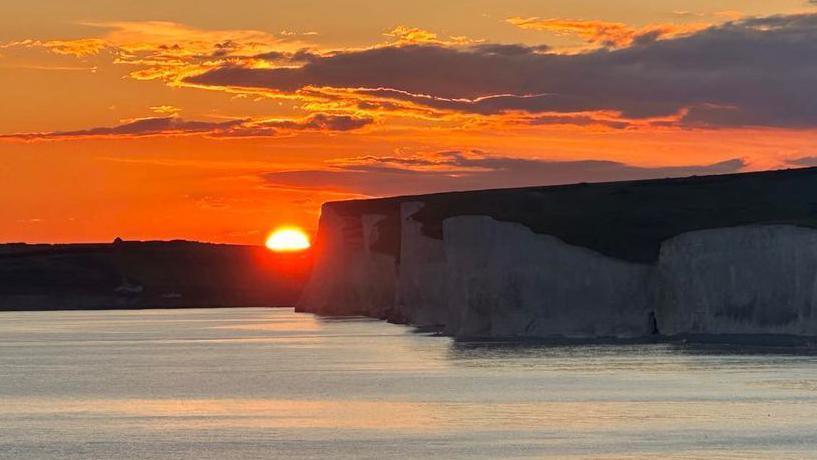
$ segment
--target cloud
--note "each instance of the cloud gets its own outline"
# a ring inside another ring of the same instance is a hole
[[[0,43],[0,49],[9,48],[44,48],[55,54],[72,56],[77,57],[85,57],[99,54],[102,50],[106,49],[108,45],[104,40],[93,38],[83,38],[85,39],[67,40],[24,40]]]
[[[243,120],[235,120],[220,122],[187,121],[176,117],[151,117],[133,120],[113,127],[100,127],[82,130],[35,133],[25,133],[2,135],[0,139],[25,140],[57,140],[93,137],[136,137],[162,135],[173,135],[211,132],[230,128],[242,124]]]
[[[86,23],[82,24],[100,31],[96,37],[71,40],[28,40],[0,43],[0,48],[42,48],[56,54],[85,58],[100,54],[104,51],[113,58],[113,63],[136,67],[129,75],[133,78],[141,80],[161,79],[176,85],[183,77],[228,63],[240,62],[249,65],[264,59],[255,57],[270,53],[278,53],[296,56],[299,49],[308,48],[309,44],[304,38],[310,34],[276,34],[255,30],[235,30],[201,29],[169,21],[115,21]]]
[[[476,42],[463,36],[450,37],[447,39],[440,39],[436,33],[420,28],[401,25],[383,34],[395,40],[397,44],[403,45],[410,44],[433,44],[456,45],[462,45]]]
[[[263,31],[234,29],[201,29],[178,23],[167,21],[114,21],[89,23],[87,25],[101,29],[105,32],[102,39],[111,45],[130,53],[149,52],[163,52],[170,56],[186,55],[191,56],[232,54],[263,50],[271,50],[274,45],[299,42]]]
[[[319,59],[321,56],[306,49],[302,49],[295,52],[271,51],[252,56],[252,58],[266,61],[277,62],[285,64],[289,64],[304,63]]]
[[[41,46],[45,47],[55,54],[68,55],[79,57],[84,57],[98,54],[107,47],[106,41],[98,39],[79,39],[77,40],[57,40],[41,42]]]
[[[23,133],[0,135],[0,140],[34,141],[39,140],[66,140],[105,137],[126,137],[171,136],[201,134],[219,138],[268,137],[287,135],[294,131],[344,132],[360,129],[374,122],[372,118],[347,115],[340,115],[317,113],[301,119],[286,119],[262,120],[240,119],[216,122],[200,121],[190,121],[174,116],[142,118],[128,121],[117,126],[92,128],[83,130],[34,133]],[[163,109],[168,106],[161,106],[153,109]]]
[[[485,44],[466,47],[434,45],[389,46],[323,55],[296,67],[250,68],[238,65],[224,65],[185,79],[190,84],[263,90],[291,94],[310,89],[345,89],[366,97],[404,101],[433,109],[482,114],[514,112],[575,114],[596,112],[617,113],[620,121],[660,119],[658,124],[708,127],[761,126],[795,128],[817,128],[817,63],[804,57],[817,55],[817,15],[804,14],[740,20],[712,27],[684,36],[644,42],[616,50],[603,49],[575,55],[556,54],[536,47]]]
[[[253,137],[269,137],[297,131],[344,132],[358,130],[374,123],[374,119],[369,117],[361,116],[315,113],[304,118],[298,119],[275,119],[245,123],[236,129],[222,130],[213,133],[214,137],[228,138]]]
[[[163,115],[174,115],[179,113],[182,110],[172,105],[162,105],[158,106],[151,106],[149,109],[155,113]]]
[[[400,157],[396,156],[382,157],[370,156],[348,159],[337,162],[324,169],[270,172],[262,175],[267,184],[274,187],[332,190],[371,196],[381,196],[490,188],[564,184],[580,182],[594,182],[731,173],[739,171],[746,166],[743,160],[734,159],[710,165],[670,167],[639,167],[617,162],[596,160],[568,161],[554,161],[493,155],[478,151],[445,151],[422,156]]]
[[[544,31],[562,35],[573,35],[588,43],[599,46],[612,47],[626,47],[638,43],[650,42],[655,40],[672,38],[690,34],[704,29],[712,25],[704,23],[690,24],[656,24],[640,27],[634,27],[626,24],[594,20],[582,20],[555,18],[547,18],[531,17],[527,18],[517,17],[510,17],[507,22],[522,29]]]
[[[437,34],[426,30],[414,27],[409,27],[401,25],[393,29],[384,35],[394,38],[399,42],[404,43],[410,43],[414,44],[421,43],[440,43]]]
[[[347,115],[334,115],[318,113],[309,116],[301,120],[291,120],[269,121],[262,123],[266,125],[279,128],[301,130],[338,131],[349,131],[362,128],[374,122],[372,118]]]
[[[788,165],[795,167],[817,167],[817,156],[808,156],[792,159],[787,160],[784,162]],[[814,1],[817,2],[817,0]]]

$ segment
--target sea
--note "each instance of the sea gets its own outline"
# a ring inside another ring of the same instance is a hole
[[[463,342],[397,325],[361,318],[323,318],[286,309],[208,309],[0,313],[0,459],[390,459],[601,458],[787,459],[817,458],[817,353],[809,349],[698,346],[684,343],[591,345],[496,342]]]

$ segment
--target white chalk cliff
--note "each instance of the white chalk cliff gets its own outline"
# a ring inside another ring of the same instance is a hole
[[[342,214],[325,205],[321,218],[319,236],[321,246],[311,278],[298,306],[300,310],[332,315],[366,315],[421,326],[441,326],[446,334],[461,338],[494,337],[635,338],[656,335],[670,336],[704,334],[778,334],[817,337],[817,230],[791,225],[746,225],[685,232],[662,241],[656,261],[649,263],[624,260],[566,242],[554,236],[536,233],[521,223],[502,222],[481,214],[449,217],[442,221],[442,240],[428,235],[414,215],[425,207],[421,199],[399,203],[399,254],[387,254],[373,250],[384,214]]]
[[[380,318],[386,318],[393,307],[397,281],[397,267],[395,257],[372,251],[373,242],[379,237],[376,224],[385,217],[378,215],[364,215],[358,218],[352,218],[338,214],[330,207],[324,206],[320,219],[318,239],[320,246],[312,273],[298,304],[298,309],[326,315],[362,315]]]
[[[401,246],[396,305],[397,315],[408,323],[419,326],[444,326],[448,321],[447,296],[448,270],[444,242],[424,235],[421,224],[411,217],[424,206],[422,202],[401,203]]]
[[[569,245],[552,236],[535,234],[520,224],[498,222],[486,216],[464,216],[447,219],[444,223],[445,247],[449,285],[448,305],[449,315],[446,331],[455,337],[536,337],[559,336],[583,338],[606,337],[637,337],[649,334],[649,319],[652,271],[650,266],[613,259],[584,248]]]
[[[666,241],[662,246],[658,265],[659,321],[663,332],[670,335],[685,333],[720,334],[776,334],[817,335],[817,231],[793,226],[768,225],[764,226],[746,226],[690,232]]]

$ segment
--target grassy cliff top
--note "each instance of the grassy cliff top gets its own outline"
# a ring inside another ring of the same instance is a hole
[[[442,221],[450,217],[466,215],[486,215],[500,221],[524,224],[536,233],[552,235],[570,244],[585,247],[606,255],[629,261],[650,263],[657,260],[661,243],[665,240],[690,231],[751,224],[785,224],[817,228],[817,167],[766,172],[651,180],[472,191],[326,203],[335,211],[346,215],[383,214],[388,218],[380,224],[382,237],[375,250],[399,255],[399,208],[401,202],[422,201],[427,205],[413,217],[422,223],[424,233],[431,237],[442,238]]]

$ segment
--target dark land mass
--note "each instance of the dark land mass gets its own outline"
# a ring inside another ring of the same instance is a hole
[[[117,242],[110,244],[8,244],[0,245],[0,310],[120,309],[206,307],[260,307],[294,305],[311,268],[311,253],[272,253],[263,247],[199,243],[183,241],[153,242]]]
[[[786,224],[817,229],[817,167],[765,172],[663,179],[456,192],[330,203],[332,209],[344,215],[381,214],[388,217],[378,224],[381,237],[371,249],[400,258],[400,203],[412,201],[425,202],[425,207],[412,217],[423,224],[423,232],[428,236],[442,240],[442,222],[449,217],[468,215],[485,215],[500,221],[520,223],[537,233],[552,235],[570,244],[585,247],[606,255],[628,261],[649,263],[656,262],[662,241],[686,232],[751,224]]]

